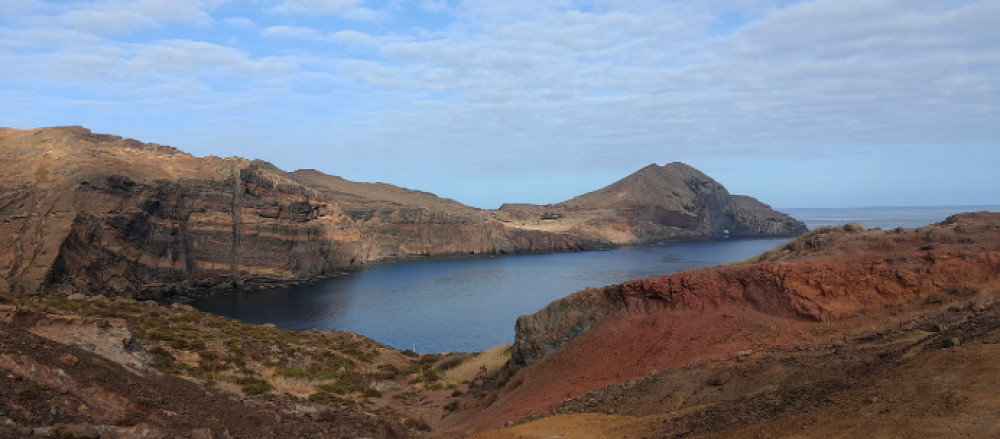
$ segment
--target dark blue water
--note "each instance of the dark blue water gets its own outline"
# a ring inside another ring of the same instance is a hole
[[[678,242],[656,247],[634,247],[605,251],[540,255],[519,255],[488,258],[422,260],[377,265],[358,274],[290,288],[241,292],[202,299],[192,304],[199,309],[253,323],[272,323],[282,328],[354,331],[400,349],[415,349],[419,352],[477,351],[513,340],[514,322],[519,315],[534,313],[552,301],[584,288],[614,284],[629,280],[670,274],[677,271],[746,259],[783,243],[783,239]],[[959,211],[1000,209],[999,207],[967,207],[825,209],[786,209],[790,214],[812,227],[857,221],[868,227],[918,227],[942,220]]]
[[[192,304],[198,309],[253,323],[273,323],[282,329],[332,329],[353,331],[400,349],[415,349],[419,352],[474,351],[513,341],[515,319],[520,315],[533,313],[554,300],[585,288],[614,284],[633,279],[665,275],[677,271],[745,259],[783,243],[783,239],[685,242],[655,247],[634,247],[605,251],[536,255],[515,255],[490,258],[426,260],[381,264],[355,275],[287,288],[241,292],[202,299]]]

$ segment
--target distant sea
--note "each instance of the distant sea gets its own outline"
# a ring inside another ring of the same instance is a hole
[[[306,330],[314,328],[354,331],[400,349],[414,349],[420,352],[476,351],[513,340],[515,319],[522,314],[534,313],[552,301],[584,288],[619,283],[627,280],[667,275],[677,271],[732,262],[751,257],[786,242],[787,238],[668,241],[658,246],[625,247],[607,251],[479,257],[467,259],[428,259],[376,264],[354,275],[286,288],[238,292],[201,299],[192,304],[198,309],[253,323],[273,323],[281,328]],[[871,228],[918,227],[940,221],[958,212],[987,210],[1000,211],[1000,206],[950,206],[946,207],[905,207],[818,209],[782,209],[812,228],[855,221]]]
[[[857,222],[868,228],[876,228],[889,229],[898,227],[909,228],[920,227],[945,220],[949,216],[963,212],[986,211],[1000,212],[1000,205],[982,205],[960,206],[886,207],[832,208],[797,208],[777,209],[803,222],[811,229],[818,227],[843,224],[850,222]]]

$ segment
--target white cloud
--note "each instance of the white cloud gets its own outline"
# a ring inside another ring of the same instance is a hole
[[[313,40],[321,40],[325,38],[325,35],[316,29],[292,26],[272,26],[267,28],[263,31],[263,35],[268,37],[287,38]]]
[[[287,14],[300,14],[316,16],[332,15],[351,20],[366,21],[374,21],[380,17],[379,12],[370,8],[363,6],[364,0],[281,0],[283,1],[272,9],[276,12]]]
[[[370,35],[365,33],[352,30],[344,30],[333,33],[330,37],[333,41],[349,46],[372,46],[378,44],[377,39]]]
[[[159,26],[164,23],[179,23],[204,26],[211,24],[215,21],[206,11],[214,8],[228,0],[138,0],[134,1],[118,0],[99,0],[90,2],[72,2],[62,7],[64,11],[58,18],[59,23],[87,32],[106,35],[131,32],[141,29]]]
[[[262,75],[267,76],[287,73],[295,68],[292,63],[278,59],[252,59],[247,54],[229,47],[203,42],[180,40],[171,40],[152,45],[143,45],[136,48],[133,56],[122,60],[127,65],[136,71],[154,73],[158,72],[185,76],[218,75],[247,76]]]
[[[248,18],[244,17],[232,17],[225,19],[226,23],[232,26],[245,29],[252,29],[257,27],[257,24],[252,20]]]
[[[5,0],[0,3],[0,20],[10,19],[25,14],[34,13],[45,10],[49,7],[45,3],[40,0]]]
[[[330,42],[337,43],[346,47],[354,48],[373,47],[381,47],[399,39],[396,37],[375,37],[369,34],[353,30],[342,30],[334,32],[324,33],[316,29],[303,27],[291,26],[272,26],[267,28],[262,32],[265,37],[278,38],[297,39],[311,41]]]

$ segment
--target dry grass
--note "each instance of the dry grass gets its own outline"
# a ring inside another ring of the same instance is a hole
[[[225,380],[220,380],[215,382],[214,387],[219,390],[225,391],[230,393],[238,395],[243,395],[242,387],[234,382],[232,382]]]
[[[468,381],[474,379],[479,372],[481,367],[485,366],[488,372],[491,372],[499,369],[511,359],[511,346],[507,344],[493,347],[476,355],[451,369],[447,371],[444,378],[446,381],[457,382]]]
[[[333,380],[316,380],[286,377],[278,375],[275,375],[268,378],[268,382],[274,387],[274,392],[278,394],[289,394],[304,399],[317,392],[317,387],[326,384],[330,384],[334,382]]]
[[[417,367],[417,359],[354,334],[329,332],[301,332],[245,323],[196,311],[187,305],[152,306],[134,301],[121,299],[50,296],[15,296],[0,294],[0,303],[89,317],[118,318],[125,320],[134,334],[154,359],[156,368],[162,372],[205,383],[209,386],[236,393],[290,395],[305,398],[317,393],[319,387],[324,386],[337,395],[336,400],[357,400],[361,398],[365,383],[378,379],[407,380],[406,373],[384,379],[383,367],[401,372]]]

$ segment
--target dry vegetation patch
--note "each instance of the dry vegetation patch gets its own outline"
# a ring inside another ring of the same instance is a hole
[[[511,356],[511,345],[507,344],[493,347],[470,357],[448,370],[445,374],[444,379],[450,382],[466,382],[475,379],[482,371],[485,367],[486,372],[492,372],[498,370],[510,360]]]
[[[248,324],[198,311],[187,305],[160,306],[152,303],[99,297],[25,296],[0,296],[0,302],[43,311],[75,315],[125,319],[150,356],[159,371],[196,380],[208,386],[249,395],[276,394],[317,401],[362,402],[367,396],[367,391],[374,383],[388,379],[405,379],[404,370],[413,368],[417,360],[393,349],[352,333],[283,330],[268,326]]]

